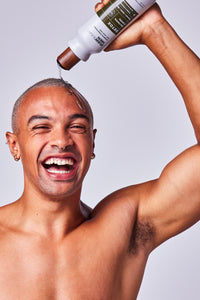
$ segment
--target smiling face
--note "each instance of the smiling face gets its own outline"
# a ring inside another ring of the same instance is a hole
[[[14,134],[7,133],[8,142],[12,153],[16,147],[21,158],[23,166],[25,183],[25,190],[36,191],[51,198],[58,199],[72,195],[76,193],[80,195],[81,185],[89,167],[93,151],[95,131],[92,127],[92,117],[86,105],[84,108],[80,106],[75,94],[69,93],[65,87],[42,87],[31,90],[23,99],[18,112],[18,132]],[[14,136],[16,138],[14,143]]]

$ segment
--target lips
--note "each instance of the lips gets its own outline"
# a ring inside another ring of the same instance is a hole
[[[75,173],[77,166],[77,160],[73,157],[47,157],[42,163],[42,164],[49,176],[53,176],[54,178],[61,179],[68,179]]]

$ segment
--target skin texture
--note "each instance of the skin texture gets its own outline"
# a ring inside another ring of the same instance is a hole
[[[89,113],[81,110],[73,96],[60,87],[37,88],[24,97],[19,113],[19,132],[6,134],[12,156],[20,157],[24,168],[24,192],[17,201],[0,209],[0,300],[26,299],[59,300],[131,300],[136,299],[142,279],[147,259],[152,250],[168,239],[189,227],[199,220],[200,212],[200,150],[199,146],[200,94],[200,63],[198,58],[180,39],[163,17],[158,6],[154,5],[146,14],[112,43],[106,51],[120,49],[143,43],[156,55],[178,88],[183,97],[195,131],[198,143],[181,154],[167,165],[158,179],[138,185],[134,185],[115,192],[103,199],[92,211],[80,201],[82,183],[89,166],[94,147],[94,140],[96,132],[91,125]],[[50,174],[44,166],[44,162],[50,157],[62,159],[71,158],[76,162],[73,171],[66,175]],[[96,6],[96,10],[103,6],[107,1]]]

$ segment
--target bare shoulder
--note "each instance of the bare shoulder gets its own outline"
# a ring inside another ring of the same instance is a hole
[[[104,218],[108,217],[112,215],[112,217],[120,217],[121,213],[123,212],[123,208],[125,208],[125,211],[129,208],[128,210],[135,211],[137,210],[137,186],[132,186],[124,188],[123,188],[119,190],[115,191],[107,196],[97,204],[92,213],[92,217],[97,217]],[[130,191],[130,189],[134,195],[135,193],[135,201],[130,201],[129,197]]]
[[[15,211],[15,203],[16,202],[5,205],[1,207],[0,208],[0,238],[5,234],[9,232],[10,232],[11,226],[12,228],[12,223],[15,218],[14,219]]]
[[[161,244],[163,242],[193,225],[200,219],[200,145],[194,145],[180,154],[167,165],[162,172],[161,175],[153,184],[146,195],[140,203],[138,214],[139,218],[148,218],[152,222],[155,231],[154,238],[154,248]]]
[[[140,203],[144,197],[148,194],[148,192],[153,186],[155,181],[151,181],[139,184],[126,187],[116,191],[109,195],[100,202],[93,210],[92,217],[97,219],[99,224],[101,224],[103,227],[105,223],[106,229],[110,234],[110,236],[115,235],[117,231],[117,238],[119,243],[123,243],[127,254],[135,254],[140,250],[138,249],[146,250],[151,248],[151,241],[153,237],[154,232],[154,228],[152,223],[150,219],[146,218],[139,218],[138,214]],[[109,227],[106,225],[109,224]]]
[[[98,204],[92,212],[92,216],[101,229],[105,230],[104,234],[110,239],[117,235],[118,239],[114,240],[118,245],[123,244],[129,252],[135,254],[140,250],[150,252],[156,247],[169,238],[181,232],[191,226],[200,219],[200,146],[196,145],[186,150],[169,163],[165,168],[158,179],[137,185],[130,186],[119,190],[109,195]]]

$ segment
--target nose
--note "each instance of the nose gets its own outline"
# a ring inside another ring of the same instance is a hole
[[[58,128],[52,132],[51,141],[51,146],[54,147],[61,149],[61,150],[65,150],[69,147],[73,145],[73,140],[70,134],[67,130],[60,128]]]

